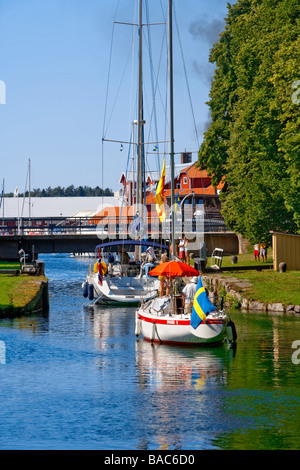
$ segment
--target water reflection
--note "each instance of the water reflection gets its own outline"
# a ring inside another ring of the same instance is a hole
[[[33,313],[13,318],[5,318],[0,320],[0,326],[4,328],[11,328],[20,330],[30,332],[33,336],[38,335],[45,333],[49,330],[49,313],[37,312],[39,313]]]
[[[209,423],[218,418],[222,421],[222,406],[216,391],[226,386],[227,376],[226,368],[232,359],[234,352],[225,346],[211,349],[187,348],[174,347],[165,345],[152,344],[143,340],[137,340],[135,344],[136,358],[136,369],[139,393],[144,397],[145,402],[143,407],[137,410],[140,419],[143,423],[147,418],[151,424],[152,436],[150,443],[156,442],[159,449],[178,449],[183,446],[189,449],[189,441],[197,447],[210,448],[210,437]],[[145,446],[146,440],[144,439],[140,446]]]
[[[226,375],[224,375],[224,363],[228,352],[225,345],[214,349],[184,348],[154,344],[141,340],[136,340],[136,363],[139,380],[139,384],[143,387],[148,385],[161,390],[171,387],[186,388],[194,387],[195,389],[204,390],[207,381],[212,381],[225,384],[226,380]]]
[[[124,337],[132,334],[132,329],[134,322],[135,314],[135,310],[132,306],[128,308],[117,306],[96,305],[92,307],[86,307],[85,310],[89,334],[94,337],[96,348],[101,350],[106,349],[110,346],[112,338],[120,337]],[[134,336],[132,336],[133,342],[134,340]]]
[[[86,272],[86,264],[80,260],[49,256],[46,267],[49,279],[50,305],[49,316],[35,315],[0,321],[1,340],[5,342],[7,363],[0,366],[1,399],[5,405],[0,411],[1,448],[38,448],[159,449],[278,449],[299,448],[300,427],[300,366],[292,362],[292,343],[300,338],[300,316],[231,312],[238,334],[236,350],[230,349],[225,344],[215,348],[186,348],[152,344],[134,336],[135,307],[101,307],[89,308],[82,295],[81,284]]]

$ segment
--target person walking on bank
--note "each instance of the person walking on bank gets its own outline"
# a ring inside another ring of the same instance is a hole
[[[267,246],[265,242],[263,241],[260,246],[260,256],[262,257],[262,261],[265,262],[267,261]]]
[[[254,257],[256,262],[258,261],[259,263],[260,259],[260,246],[259,244],[255,244],[254,247]]]
[[[186,243],[183,237],[182,239],[180,239],[178,246],[179,253],[179,257],[180,261],[184,262],[185,260],[185,247]]]

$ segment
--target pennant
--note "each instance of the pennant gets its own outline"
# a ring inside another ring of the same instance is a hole
[[[175,201],[175,213],[177,214],[178,205],[180,202],[179,194],[178,196],[177,194]]]
[[[203,286],[201,276],[198,281],[198,282],[194,299],[192,311],[190,325],[195,329],[204,321],[209,313],[216,310],[216,308],[209,299],[207,292]]]
[[[164,195],[165,175],[165,158],[163,161],[163,166],[160,180],[157,186],[155,197],[156,205],[156,210],[159,216],[160,221],[163,222],[165,219],[166,215],[164,205],[164,200],[165,202]]]

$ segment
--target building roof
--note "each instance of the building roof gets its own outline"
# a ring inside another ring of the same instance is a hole
[[[98,212],[92,216],[96,219],[107,217],[115,217],[119,218],[120,216],[123,217],[133,217],[135,214],[136,209],[135,206],[116,206],[112,205],[106,206],[104,207]]]
[[[148,180],[153,182],[157,182],[159,181],[161,176],[161,172],[157,171],[148,171],[146,172],[145,173],[145,181],[147,182]],[[126,182],[132,182],[134,177],[135,182],[137,177],[137,175],[135,171],[134,175],[132,171],[128,171],[125,173],[123,172],[120,179],[120,183],[124,183],[124,179],[126,179]],[[187,165],[187,163],[183,163],[185,164],[176,164],[174,170],[175,179],[179,177],[180,173],[187,168],[194,164],[191,164]],[[170,167],[166,166],[165,173],[165,182],[166,184],[171,181],[171,172]]]
[[[50,217],[72,217],[76,216],[87,217],[98,212],[105,206],[118,204],[118,201],[113,197],[33,197],[31,199],[31,217],[39,218]],[[14,197],[4,197],[4,217],[10,218],[25,217],[25,218],[29,217],[29,205],[28,198]],[[1,206],[0,213],[0,218],[3,218],[3,206]]]

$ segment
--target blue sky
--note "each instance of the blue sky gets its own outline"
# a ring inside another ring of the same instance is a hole
[[[129,150],[126,144],[120,153],[120,144],[110,143],[101,144],[103,135],[108,139],[128,141],[135,117],[136,89],[136,62],[131,62],[131,45],[135,27],[113,24],[114,19],[121,22],[136,22],[137,0],[4,0],[0,0],[0,79],[6,86],[6,104],[0,104],[0,185],[4,177],[6,192],[13,191],[17,185],[21,192],[25,187],[28,159],[31,158],[31,188],[75,185],[102,186],[118,190],[121,173],[126,171]],[[207,103],[213,66],[207,62],[210,49],[224,27],[224,19],[227,14],[227,0],[174,0],[176,15],[174,19],[174,96],[175,118],[175,152],[196,151],[198,146],[184,76],[177,34],[178,23],[198,135],[198,142],[202,140],[209,117]],[[151,27],[152,59],[157,68],[160,62],[161,46],[164,35],[164,25]],[[149,17],[151,22],[163,22],[167,6],[167,0],[150,0],[149,5]],[[164,76],[161,71],[162,88],[157,92],[159,139],[166,139],[163,111],[158,108],[165,102]],[[147,124],[151,120],[152,96],[146,92],[146,82],[150,83],[150,72],[145,64],[145,111]],[[146,139],[154,140],[146,124],[145,131]],[[156,156],[149,155],[150,166],[156,164]],[[146,42],[144,50],[145,63],[148,55]],[[108,71],[110,71],[109,89],[107,94]],[[108,68],[111,50],[111,68]],[[144,32],[146,41],[148,37],[146,28]]]

